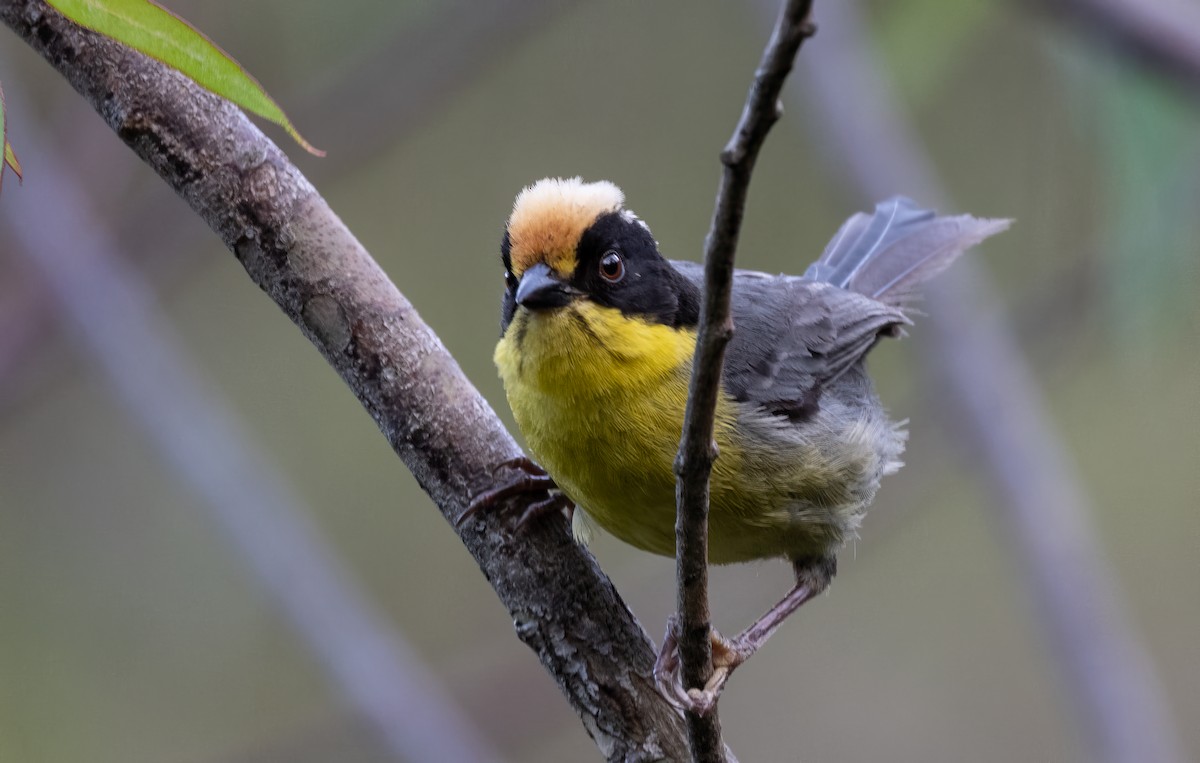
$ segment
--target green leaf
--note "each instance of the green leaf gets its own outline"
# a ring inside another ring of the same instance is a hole
[[[0,143],[3,147],[3,155],[0,159],[0,189],[2,189],[4,170],[6,166],[11,168],[18,178],[19,183],[23,180],[22,170],[15,154],[7,139],[7,125],[5,113],[3,89],[0,85]]]
[[[313,147],[300,135],[282,110],[255,79],[214,43],[184,20],[150,0],[46,0],[74,23],[105,35],[182,72],[198,84],[249,111],[281,125],[307,152],[324,157],[324,152]]]
[[[19,182],[23,181],[23,176],[20,164],[9,142],[5,139],[4,144],[4,159],[3,164],[11,168],[13,172],[17,175]]]

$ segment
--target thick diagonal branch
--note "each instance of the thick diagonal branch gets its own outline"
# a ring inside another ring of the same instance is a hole
[[[430,329],[298,170],[234,107],[204,91],[179,74],[116,43],[72,25],[39,0],[0,0],[0,19],[60,71],[128,145],[165,179],[219,235],[254,280],[310,339],[349,386],[445,516],[455,518],[490,477],[492,466],[520,454],[517,445]],[[499,512],[464,525],[461,538],[514,618],[517,632],[552,674],[607,758],[614,760],[682,759],[687,755],[681,719],[658,694],[650,676],[653,659],[649,639],[589,555],[574,543],[562,522],[545,522],[516,537]]]
[[[754,77],[744,109],[732,137],[721,155],[723,171],[705,251],[705,288],[681,444],[675,464],[677,479],[677,511],[676,534],[679,646],[684,688],[703,688],[712,674],[707,581],[709,480],[716,451],[713,441],[714,418],[725,349],[733,330],[730,305],[735,253],[753,167],[767,134],[780,115],[779,94],[803,40],[815,32],[810,20],[811,0],[788,0],[783,7]],[[718,717],[715,708],[707,715],[688,713],[689,738],[694,761],[723,761]]]

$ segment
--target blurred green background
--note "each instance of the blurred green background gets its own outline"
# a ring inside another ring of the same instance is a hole
[[[1200,98],[1022,3],[876,0],[864,8],[879,53],[955,201],[950,211],[1017,218],[1014,228],[972,255],[985,261],[1086,486],[1134,628],[1146,641],[1187,748],[1200,759],[1200,300]],[[498,412],[512,425],[491,361],[502,285],[497,242],[516,191],[547,174],[613,179],[671,257],[698,259],[718,177],[717,153],[731,131],[766,34],[760,15],[741,3],[541,3],[481,43],[451,49],[422,31],[475,5],[173,0],[169,6],[202,29],[266,85],[328,159],[309,158],[274,127],[265,128],[303,169],[430,324]],[[18,763],[380,761],[389,759],[267,598],[204,508],[120,408],[93,363],[42,309],[42,332],[0,373],[0,761]],[[6,29],[0,32],[0,81],[18,83],[25,99],[8,101],[11,139],[19,154],[23,131],[39,131],[75,168],[93,203],[158,290],[162,314],[305,504],[376,605],[417,650],[506,761],[598,760],[593,742],[513,628],[475,564],[336,375],[212,236],[46,64]],[[971,458],[938,422],[938,397],[915,366],[921,325],[909,342],[881,345],[871,367],[894,416],[912,419],[907,469],[888,479],[830,594],[805,608],[733,680],[720,707],[727,741],[743,761],[1077,761],[1087,757],[992,500],[976,483]],[[849,213],[871,206],[840,181],[797,99],[760,157],[738,261],[744,268],[801,272]],[[592,550],[655,638],[673,604],[673,564],[600,537]],[[714,570],[712,592],[715,625],[732,633],[768,607],[791,583],[788,566],[775,562]],[[38,277],[0,234],[0,334],[33,331],[20,307]],[[0,233],[19,218],[22,189],[6,182]],[[400,112],[382,105],[416,81],[435,86]],[[820,37],[800,53],[799,67],[821,66]],[[26,183],[38,183],[38,165],[26,161]],[[155,233],[161,214],[180,222]],[[359,111],[338,103],[357,92]]]

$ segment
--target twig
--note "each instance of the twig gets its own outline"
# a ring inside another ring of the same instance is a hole
[[[114,241],[90,209],[81,190],[34,130],[22,142],[22,151],[38,169],[38,182],[27,184],[18,198],[6,199],[3,209],[17,247],[40,272],[57,309],[68,318],[82,344],[100,366],[129,415],[154,442],[180,480],[197,493],[265,589],[357,712],[371,724],[395,760],[458,760],[482,763],[499,759],[419,657],[368,602],[307,518],[310,513],[237,424],[237,419],[203,381],[203,373],[189,361],[153,301],[149,288],[120,258]]]
[[[721,157],[723,172],[705,248],[705,289],[680,448],[675,463],[678,508],[676,523],[679,649],[684,687],[702,689],[712,675],[712,663],[707,585],[709,479],[716,451],[712,433],[725,349],[733,331],[730,304],[735,254],[752,170],[767,133],[780,116],[779,94],[802,42],[816,31],[809,19],[812,0],[788,0],[781,10],[752,83],[741,117]],[[695,762],[723,761],[719,719],[715,707],[709,714],[687,713],[689,741]]]
[[[112,129],[192,206],[235,254],[251,277],[319,349],[375,420],[389,442],[448,520],[458,517],[481,486],[491,483],[493,466],[521,455],[517,445],[429,328],[298,170],[241,112],[171,70],[111,41],[72,25],[39,0],[0,0],[0,19],[58,70],[99,112]],[[656,690],[651,672],[654,657],[649,639],[590,556],[574,542],[563,521],[547,520],[516,535],[508,512],[494,512],[463,525],[459,535],[513,617],[518,636],[533,649],[563,691],[606,758],[613,760],[685,759],[687,748],[682,720]]]
[[[1114,577],[1091,524],[1088,500],[1066,449],[1054,429],[1034,377],[1004,321],[987,274],[976,258],[963,258],[926,289],[927,341],[920,342],[932,385],[949,393],[939,398],[944,418],[979,455],[978,464],[1008,525],[1010,539],[1028,577],[1027,584],[1083,728],[1091,760],[1125,763],[1149,760],[1171,762],[1185,759],[1152,663],[1123,610]],[[824,128],[824,141],[860,195],[876,199],[902,190],[930,203],[944,198],[931,163],[918,144],[875,59],[853,1],[845,0],[827,6],[819,67],[807,68],[814,109]]]

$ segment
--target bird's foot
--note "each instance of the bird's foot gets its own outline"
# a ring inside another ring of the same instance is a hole
[[[539,466],[527,457],[522,456],[497,463],[492,470],[493,480],[501,469],[515,470],[521,473],[509,481],[498,485],[475,496],[455,522],[456,527],[461,527],[482,512],[501,504],[522,510],[515,522],[515,526],[520,529],[536,519],[553,513],[566,512],[569,518],[574,512],[574,503],[564,494],[559,491],[552,478]],[[546,496],[530,503],[506,503],[511,497],[535,495],[540,493]]]
[[[749,627],[733,639],[725,639],[715,629],[709,628],[712,647],[712,672],[704,687],[685,689],[682,682],[677,644],[678,640],[678,625],[676,615],[669,617],[662,645],[654,666],[654,677],[660,692],[674,706],[703,716],[711,712],[732,672],[761,648],[787,617],[829,585],[836,568],[835,560],[823,558],[816,560],[798,560],[793,562],[797,583],[787,594]]]
[[[678,625],[676,616],[672,615],[668,620],[666,631],[653,671],[655,682],[661,694],[676,708],[705,716],[712,711],[732,672],[749,658],[755,649],[741,643],[741,637],[731,640],[722,637],[715,629],[710,629],[712,656],[712,673],[703,688],[684,689],[680,670],[681,666],[678,651]]]

